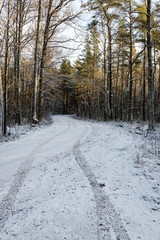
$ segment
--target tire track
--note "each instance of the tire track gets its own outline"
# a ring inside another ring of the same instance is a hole
[[[28,173],[31,168],[33,160],[33,158],[30,158],[28,161],[28,157],[20,166],[15,176],[14,180],[10,189],[6,196],[3,199],[0,204],[0,229],[2,229],[4,227],[5,223],[9,217],[10,213],[11,215],[13,205],[15,201],[17,195]]]
[[[84,137],[85,131],[84,132],[74,146],[73,151],[76,160],[83,172],[86,177],[87,177],[92,188],[93,193],[96,205],[96,210],[98,218],[97,227],[97,239],[100,240],[130,240],[130,238],[125,228],[124,227],[122,222],[119,216],[115,210],[109,198],[104,192],[100,186],[96,178],[96,177],[92,171],[85,158],[82,154],[80,150],[80,145],[82,137]]]
[[[15,162],[21,161],[22,158],[26,159],[27,158],[33,155],[34,154],[36,154],[37,150],[39,153],[40,148],[41,148],[54,138],[57,137],[66,132],[70,129],[71,125],[69,121],[68,126],[65,130],[59,132],[58,134],[54,135],[48,139],[39,143],[36,147],[31,153],[30,155],[24,157],[20,157],[16,158],[16,161],[9,161],[5,163],[1,164],[0,163],[0,167],[1,167],[11,164]],[[4,152],[3,150],[1,153]],[[11,149],[13,149],[12,147]],[[6,150],[5,151],[6,153]]]
[[[6,195],[2,200],[0,204],[0,229],[4,228],[5,224],[9,217],[12,212],[12,209],[18,193],[27,176],[28,173],[32,167],[32,164],[36,154],[38,150],[39,153],[40,148],[41,148],[54,138],[57,137],[66,132],[70,129],[71,125],[69,121],[67,128],[66,129],[51,137],[43,142],[42,142],[32,151],[30,155],[27,156],[21,164],[16,174],[13,182],[10,189]]]

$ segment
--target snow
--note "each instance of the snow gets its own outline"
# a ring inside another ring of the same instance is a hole
[[[137,125],[110,123],[102,123],[86,121],[75,119],[68,116],[54,116],[52,125],[42,127],[28,133],[22,137],[14,141],[0,144],[0,240],[34,240],[41,239],[60,240],[64,239],[71,240],[87,240],[120,239],[124,240],[128,239],[135,240],[139,239],[146,240],[160,240],[160,168],[158,156],[149,151],[152,147],[151,140],[147,138],[145,151],[144,146],[144,139],[143,134],[137,134]]]

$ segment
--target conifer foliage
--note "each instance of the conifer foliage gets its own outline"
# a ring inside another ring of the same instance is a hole
[[[160,74],[159,41],[160,33],[159,28],[160,24],[160,20],[158,12],[160,8],[159,4],[153,3],[149,0],[136,3],[137,2],[131,0],[115,1],[91,0],[86,5],[90,11],[94,12],[94,17],[88,27],[83,55],[79,56],[74,67],[73,78],[77,85],[77,101],[75,101],[78,105],[77,110],[77,114],[81,116],[101,120],[108,120],[117,119],[132,122],[133,120],[144,121],[148,120],[150,130],[154,129],[154,122],[159,120],[159,85]]]

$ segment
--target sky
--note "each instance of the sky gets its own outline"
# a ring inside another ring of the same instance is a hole
[[[83,50],[85,41],[85,37],[87,33],[86,27],[89,22],[91,18],[91,14],[86,12],[85,12],[78,17],[72,21],[72,24],[65,24],[64,23],[63,28],[60,34],[62,39],[73,39],[67,43],[68,51],[67,49],[63,49],[63,51],[65,54],[71,61],[73,63],[76,61],[77,57],[81,52]],[[75,0],[72,4],[73,11],[76,12],[81,11],[81,8],[80,8],[82,1],[80,0]],[[66,46],[66,42],[65,44],[65,48]]]

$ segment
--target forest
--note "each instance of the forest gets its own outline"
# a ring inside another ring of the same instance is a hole
[[[121,0],[92,0],[88,1],[72,0],[34,0],[0,0],[0,135],[7,135],[7,127],[27,123],[36,124],[41,122],[42,118],[47,117],[50,113],[59,114],[75,114],[80,117],[94,119],[102,121],[136,121],[140,122],[147,121],[150,130],[155,129],[155,123],[160,122],[160,5],[158,0]],[[75,37],[70,36],[69,28],[75,32]],[[79,51],[77,42],[81,42]],[[89,16],[86,21],[84,16]],[[76,56],[72,61],[72,55]]]

